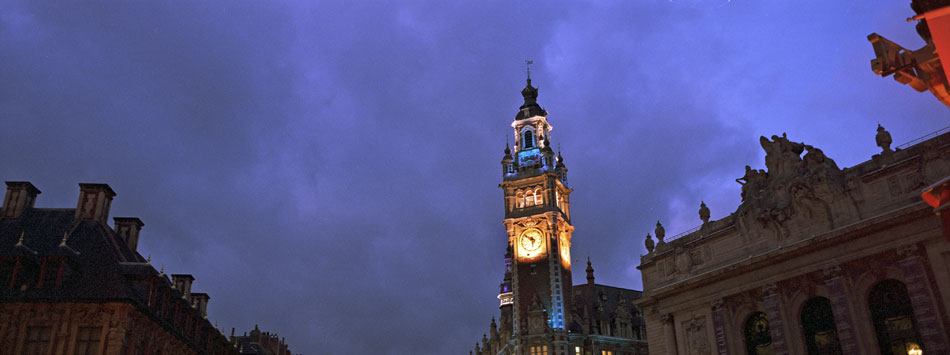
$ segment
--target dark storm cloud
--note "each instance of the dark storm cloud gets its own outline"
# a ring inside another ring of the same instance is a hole
[[[788,132],[790,138],[819,146],[842,166],[851,166],[874,154],[873,129],[881,121],[901,143],[945,125],[946,111],[935,99],[870,73],[868,62],[873,53],[864,36],[875,31],[915,49],[920,43],[902,17],[911,12],[905,3],[873,8],[857,2],[774,3],[696,0],[586,3],[304,2],[187,2],[5,3],[0,6],[0,155],[3,180],[32,180],[42,191],[40,207],[73,206],[77,181],[107,182],[118,191],[112,215],[140,216],[146,224],[139,250],[170,272],[195,274],[195,289],[211,293],[210,316],[225,329],[250,330],[255,324],[286,337],[293,351],[310,354],[465,353],[497,313],[496,293],[505,246],[498,161],[524,86],[522,59],[531,58],[540,104],[551,112],[554,144],[561,144],[573,187],[574,260],[592,257],[599,283],[640,289],[637,265],[644,236],[660,218],[671,235],[696,225],[699,200],[705,200],[718,219],[735,210],[743,165],[763,166],[757,136]]]

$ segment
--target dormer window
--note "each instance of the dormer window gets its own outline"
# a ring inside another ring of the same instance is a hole
[[[523,145],[524,149],[529,149],[534,147],[534,136],[532,131],[530,130],[526,130],[523,134]]]

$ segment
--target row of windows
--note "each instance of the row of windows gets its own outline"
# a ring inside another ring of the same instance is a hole
[[[543,193],[540,187],[532,190],[522,191],[520,190],[516,192],[516,208],[522,208],[529,207],[543,204]]]
[[[868,299],[869,307],[878,342],[881,355],[909,354],[912,349],[923,349],[919,331],[915,322],[913,311],[905,284],[896,280],[886,280],[877,284],[872,290]],[[809,355],[838,355],[843,353],[841,348],[831,304],[827,298],[817,297],[806,302],[801,312],[800,319],[805,338],[806,347]],[[747,353],[753,355],[773,353],[773,345],[767,317],[764,312],[756,312],[747,319],[744,329],[744,334]]]
[[[539,186],[538,188],[523,190],[517,190],[515,196],[515,208],[523,208],[541,205],[544,203],[544,195],[543,191]],[[562,198],[558,190],[555,188],[555,201],[557,206],[561,208]]]
[[[546,345],[544,346],[534,346],[530,347],[530,355],[548,355],[548,349]]]
[[[584,354],[583,352],[583,348],[579,346],[575,346],[575,354],[580,355]],[[614,355],[613,351],[607,350],[601,350],[600,355]]]
[[[22,354],[29,355],[43,355],[47,354],[51,343],[51,336],[52,330],[51,326],[29,326],[26,331],[26,336],[24,341]],[[99,349],[101,341],[102,326],[97,327],[79,327],[75,341],[73,354],[78,355],[92,355],[99,354]]]
[[[642,327],[634,326],[625,322],[618,322],[616,329],[613,325],[611,321],[603,320],[599,324],[600,328],[598,332],[602,335],[627,338],[644,339],[644,331]]]

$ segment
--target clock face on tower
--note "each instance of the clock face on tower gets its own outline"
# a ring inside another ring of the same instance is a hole
[[[529,258],[537,256],[543,252],[544,240],[544,235],[539,229],[528,229],[521,234],[519,243],[522,251],[522,256]]]

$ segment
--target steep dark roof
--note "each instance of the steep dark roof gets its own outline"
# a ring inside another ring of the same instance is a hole
[[[532,87],[530,78],[528,78],[526,86],[522,91],[522,95],[525,103],[521,106],[519,111],[514,120],[519,120],[536,116],[547,116],[548,112],[542,108],[540,106],[537,102],[538,90],[539,89]]]
[[[0,299],[12,297],[36,299],[67,298],[75,300],[118,299],[131,297],[131,288],[126,279],[120,262],[140,263],[145,261],[138,253],[132,250],[109,228],[98,222],[92,221],[74,221],[75,209],[52,209],[28,208],[20,218],[0,220],[0,257],[20,255],[35,255],[29,258],[40,264],[42,257],[53,256],[62,256],[68,258],[75,266],[76,273],[64,280],[59,290],[52,287],[37,288],[28,283],[24,289],[0,287]],[[17,245],[22,234],[22,247]],[[65,247],[61,246],[65,234]],[[142,273],[146,271],[139,270],[134,272]]]
[[[27,207],[19,218],[0,219],[0,302],[127,302],[189,346],[203,354],[217,352],[212,349],[226,349],[236,353],[227,340],[194,305],[192,300],[185,299],[180,291],[173,288],[167,276],[159,272],[134,250],[111,228],[103,222],[91,220],[75,220],[76,209],[52,209]],[[64,270],[58,287],[59,270]],[[179,316],[183,312],[189,315],[188,319]],[[15,265],[20,265],[13,279]],[[198,327],[185,331],[187,325]],[[11,288],[10,280],[17,280]]]

